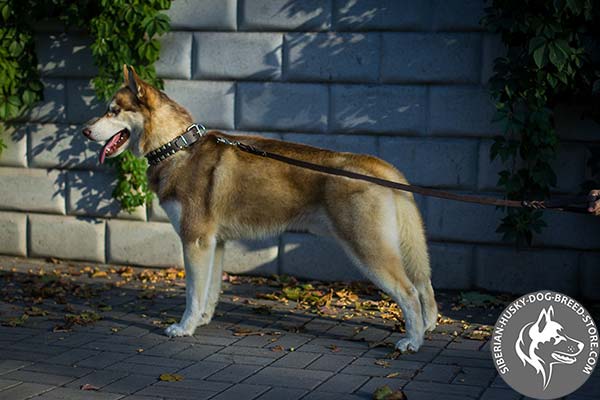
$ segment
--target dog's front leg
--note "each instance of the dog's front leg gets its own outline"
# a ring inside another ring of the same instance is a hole
[[[214,269],[215,259],[216,238],[213,236],[183,244],[186,278],[186,307],[180,322],[172,325],[167,328],[165,332],[169,337],[180,336],[188,336],[193,334],[198,325],[209,322],[214,310],[214,304],[209,311],[208,305],[211,298],[211,285],[216,279],[215,274],[221,279],[220,273]]]

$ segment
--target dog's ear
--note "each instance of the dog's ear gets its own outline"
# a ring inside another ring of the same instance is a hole
[[[536,321],[535,325],[540,333],[543,331],[547,324],[551,319],[551,317],[554,313],[553,307],[551,306],[547,309],[542,309],[539,316],[537,321]]]
[[[128,66],[124,63],[123,67],[124,83],[132,92],[139,99],[143,98],[145,94],[145,84],[141,78],[137,74],[132,66]]]

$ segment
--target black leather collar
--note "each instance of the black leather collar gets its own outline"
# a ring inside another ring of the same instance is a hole
[[[183,134],[156,149],[149,152],[145,156],[150,165],[156,165],[177,152],[191,146],[203,137],[206,132],[206,128],[200,124],[191,124]]]

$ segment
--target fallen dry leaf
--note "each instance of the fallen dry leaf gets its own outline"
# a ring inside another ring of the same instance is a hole
[[[80,387],[80,390],[89,391],[96,391],[100,390],[100,388],[96,386],[89,384],[85,384]]]
[[[174,374],[166,373],[165,374],[161,374],[159,377],[159,380],[167,382],[171,382],[182,381],[184,378],[184,376],[178,374]]]

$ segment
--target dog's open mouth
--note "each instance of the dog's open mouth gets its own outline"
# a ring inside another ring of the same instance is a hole
[[[109,139],[103,147],[100,153],[100,164],[104,163],[105,158],[109,158],[114,157],[121,153],[125,149],[124,145],[129,141],[130,133],[127,129],[123,129]]]
[[[562,352],[554,352],[551,354],[554,359],[562,363],[568,364],[572,364],[576,362],[575,358]]]

